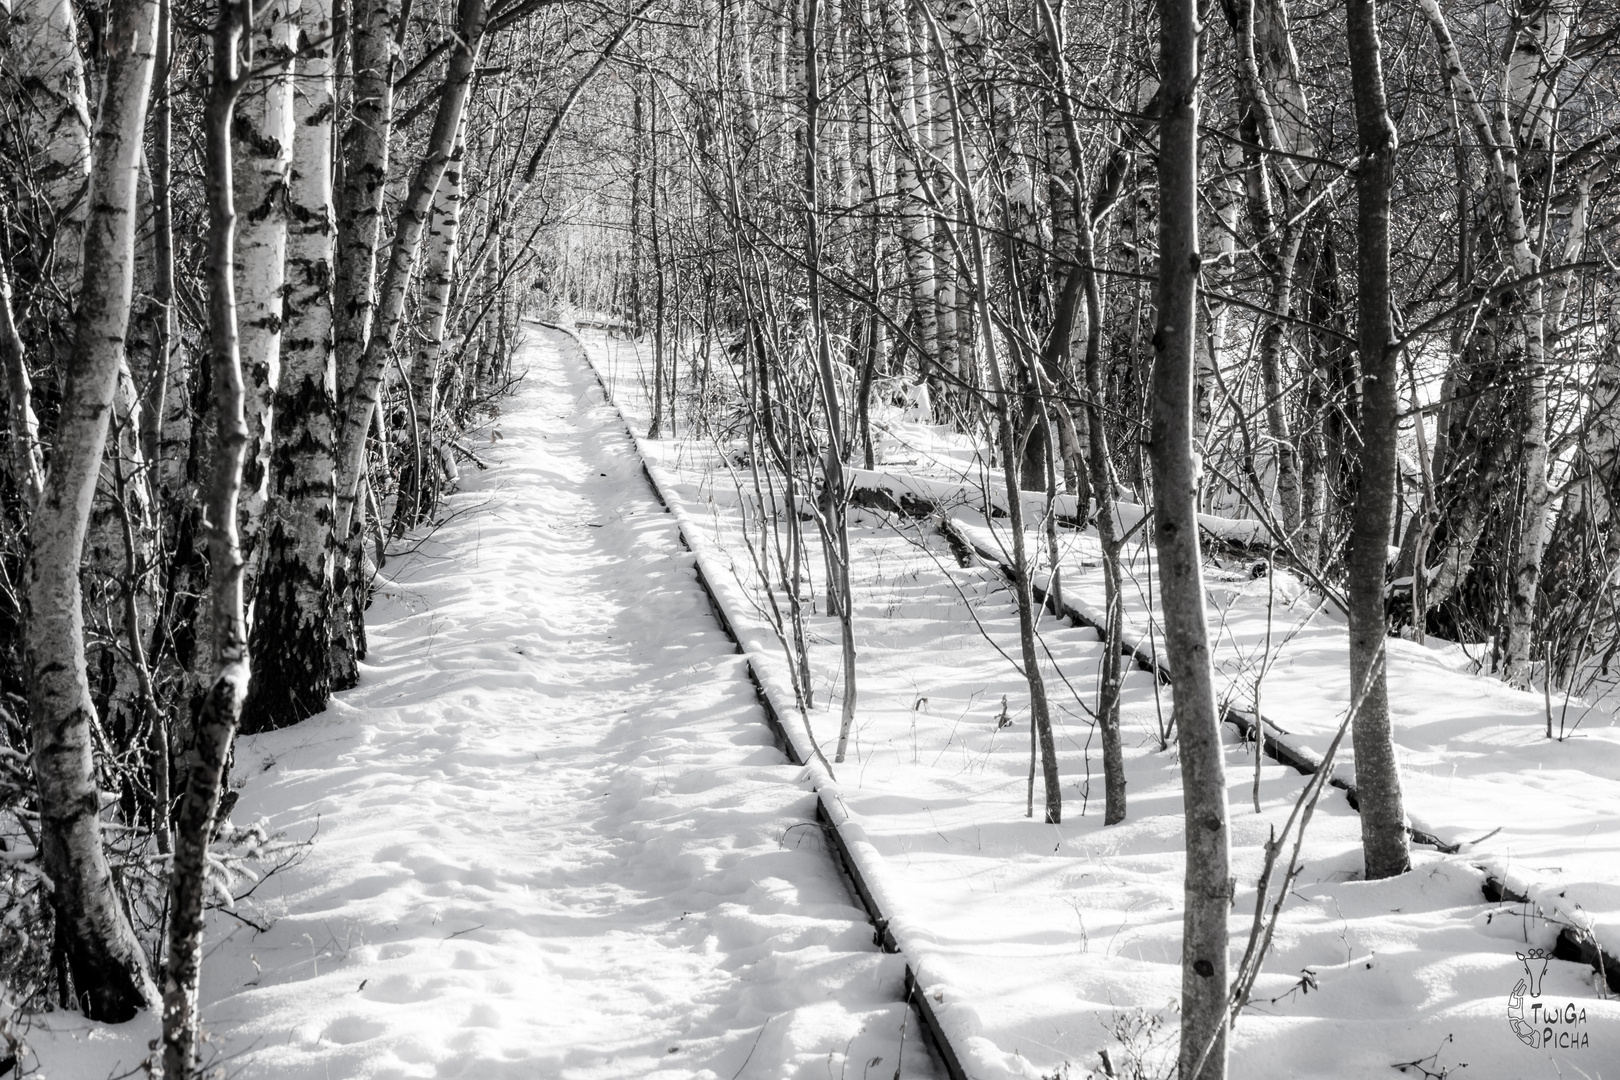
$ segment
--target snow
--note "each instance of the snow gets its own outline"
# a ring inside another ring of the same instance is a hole
[[[982,1080],[1102,1074],[1168,1076],[1174,1063],[1182,878],[1181,787],[1174,749],[1161,749],[1173,691],[1138,669],[1125,673],[1122,714],[1131,810],[1121,826],[1101,827],[1100,753],[1089,718],[1101,653],[1094,633],[1042,617],[1066,811],[1061,826],[1025,818],[1029,716],[1007,586],[992,566],[959,568],[930,523],[866,509],[852,515],[860,702],[848,761],[826,768],[812,759],[835,741],[842,691],[836,621],[819,608],[820,558],[812,529],[806,558],[813,707],[801,714],[743,542],[765,523],[746,479],[716,466],[737,447],[696,435],[683,411],[674,437],[630,443],[647,425],[645,352],[596,331],[581,338],[619,406],[607,407],[574,339],[531,325],[525,384],[483,436],[490,470],[469,477],[445,524],[386,565],[369,624],[372,650],[359,687],[296,728],[238,742],[236,824],[262,819],[300,854],[211,921],[202,995],[212,1061],[240,1077],[874,1077],[939,1075],[900,996],[907,962],[969,1076]],[[1323,795],[1256,994],[1231,1035],[1234,1077],[1425,1076],[1613,1076],[1620,1053],[1620,1010],[1583,963],[1549,960],[1540,995],[1514,1003],[1530,948],[1550,949],[1566,924],[1590,928],[1612,953],[1620,942],[1620,732],[1611,716],[1572,702],[1573,739],[1546,741],[1543,699],[1474,675],[1461,648],[1390,641],[1392,698],[1412,820],[1461,849],[1414,848],[1414,871],[1384,882],[1360,881],[1360,821],[1338,790]],[[1321,755],[1348,697],[1343,622],[1307,581],[1279,571],[1255,578],[1252,558],[1207,568],[1218,675],[1233,708],[1262,710],[1301,750]],[[982,514],[995,483],[972,440],[926,423],[913,390],[894,384],[878,414],[880,465],[867,480],[936,501],[987,552],[1008,540],[1006,520]],[[1304,778],[1253,754],[1227,727],[1235,960],[1247,939],[1266,840],[1293,807]],[[55,1012],[27,1032],[46,1078],[127,1074],[146,1054],[154,1017],[111,1028]],[[902,956],[881,954],[815,823],[818,802],[883,911]],[[1157,644],[1148,538],[1138,531],[1127,547],[1126,632],[1148,656]],[[1060,529],[1065,601],[1102,609],[1095,535]],[[783,763],[749,677],[760,682],[804,767]],[[698,564],[743,651],[723,636],[695,579]],[[1551,1042],[1529,1048],[1507,1022],[1517,1006]],[[1536,902],[1485,902],[1487,872]],[[1210,530],[1241,541],[1261,534],[1217,520]],[[1119,503],[1127,529],[1142,511]],[[1336,768],[1354,777],[1348,746]]]
[[[1161,1075],[1174,1054],[1182,879],[1181,791],[1174,751],[1159,748],[1173,693],[1140,670],[1125,675],[1123,709],[1131,814],[1121,826],[1101,827],[1100,754],[1088,716],[1101,654],[1095,634],[1047,617],[1040,624],[1064,784],[1065,822],[1054,827],[1024,817],[1029,760],[1027,690],[1008,658],[1018,655],[1015,612],[1000,575],[988,567],[960,569],[929,523],[864,509],[851,516],[860,700],[850,755],[831,781],[892,915],[896,933],[973,1077],[1038,1077],[1100,1069],[1104,1050],[1121,1076],[1136,1062]],[[1619,730],[1607,714],[1589,713],[1574,740],[1546,741],[1543,699],[1467,673],[1446,652],[1391,640],[1391,688],[1409,809],[1416,825],[1463,844],[1454,853],[1414,847],[1414,871],[1389,881],[1361,882],[1360,821],[1338,790],[1323,795],[1257,991],[1233,1032],[1233,1075],[1249,1078],[1384,1075],[1466,1069],[1468,1077],[1612,1076],[1620,1053],[1620,1009],[1585,964],[1552,960],[1533,1007],[1576,1005],[1576,1025],[1546,1025],[1552,1045],[1529,1048],[1507,1024],[1508,999],[1526,973],[1517,953],[1551,946],[1565,924],[1592,928],[1611,953],[1620,945]],[[1209,569],[1211,621],[1223,694],[1238,708],[1259,708],[1302,748],[1319,755],[1343,719],[1348,697],[1345,629],[1333,608],[1293,575],[1253,576],[1253,558]],[[705,560],[715,590],[783,706],[792,699],[782,651],[761,613],[766,603],[744,545],[766,523],[748,480],[716,466],[741,445],[690,436],[691,419],[677,413],[681,439],[641,440],[650,470]],[[984,518],[984,466],[966,438],[926,426],[901,399],[879,410],[880,470],[891,486],[944,506],[986,545],[1007,540],[1005,520]],[[1305,780],[1253,754],[1226,728],[1235,900],[1231,925],[1235,960],[1247,939],[1268,833],[1283,824]],[[785,723],[791,734],[808,728],[830,754],[842,698],[837,622],[817,608],[821,559],[812,529],[807,536],[813,709]],[[587,332],[580,339],[635,430],[646,431],[647,355],[634,344]],[[1156,642],[1147,538],[1138,532],[1128,553],[1127,628],[1151,654]],[[1095,536],[1062,530],[1065,599],[1102,609]],[[1529,888],[1539,905],[1486,902],[1480,889],[1488,872]],[[1247,523],[1219,527],[1233,540],[1255,536]],[[1337,769],[1353,778],[1354,758],[1344,747]]]
[[[1413,825],[1450,843],[1469,841],[1469,858],[1543,903],[1549,915],[1592,930],[1612,951],[1620,942],[1620,828],[1611,811],[1620,790],[1620,728],[1609,714],[1518,690],[1458,669],[1447,649],[1392,638],[1387,644],[1391,711],[1407,789],[1406,806]],[[1285,571],[1256,579],[1242,563],[1235,572],[1211,571],[1208,583],[1215,665],[1229,702],[1241,710],[1260,709],[1286,733],[1283,741],[1322,757],[1349,705],[1348,640],[1344,624],[1329,614],[1330,605]],[[1100,619],[1105,604],[1099,580],[1084,573],[1085,556],[1098,557],[1079,534],[1070,534],[1071,547],[1062,559],[1066,598]],[[1145,549],[1136,544],[1126,585],[1127,639],[1152,653]],[[1549,708],[1556,728],[1561,718],[1579,737],[1558,741],[1545,738]],[[961,527],[992,552],[999,548],[988,528]],[[1353,750],[1344,748],[1339,773],[1353,776]]]
[[[903,962],[878,950],[813,821],[815,795],[773,746],[741,659],[713,620],[671,519],[653,500],[616,415],[603,406],[590,373],[541,336],[525,347],[526,380],[479,450],[493,468],[470,478],[442,527],[386,566],[368,621],[371,650],[358,687],[300,726],[237,743],[238,825],[262,817],[287,840],[306,843],[297,862],[267,877],[236,909],[211,915],[202,993],[210,1059],[234,1077],[286,1080],[377,1077],[754,1078],[883,1075],[936,1076],[902,996]],[[44,1077],[74,1080],[127,1073],[146,1055],[155,1017],[109,1028],[58,1012],[37,1018],[28,1036]]]

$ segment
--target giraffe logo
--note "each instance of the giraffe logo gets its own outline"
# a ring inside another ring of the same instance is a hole
[[[1554,957],[1550,951],[1538,948],[1515,954],[1524,971],[1507,998],[1507,1015],[1510,1028],[1518,1039],[1532,1049],[1558,1050],[1587,1049],[1590,1045],[1587,1010],[1582,1002],[1567,999],[1542,1000],[1543,980]]]

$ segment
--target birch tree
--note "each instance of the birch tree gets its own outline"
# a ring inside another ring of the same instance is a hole
[[[38,420],[32,405],[32,386],[23,342],[15,321],[10,271],[4,259],[0,259],[0,362],[3,366],[7,401],[6,433],[9,451],[7,464],[13,481],[23,491],[30,505],[37,503],[43,486],[43,465],[39,445]]]
[[[334,356],[336,387],[340,406],[350,398],[371,331],[375,289],[376,257],[389,163],[389,147],[393,116],[394,43],[401,0],[362,0],[349,10],[350,121],[343,134],[342,185],[337,197],[338,236],[334,268]],[[356,517],[358,467],[350,483],[336,485],[335,519],[340,550],[335,562],[331,619],[330,681],[334,690],[350,687],[358,680],[358,661],[363,653],[360,590],[362,586],[357,546],[350,538],[350,522]],[[340,413],[333,442],[347,438]],[[363,452],[366,432],[353,437]]]
[[[917,88],[917,70],[922,60],[912,60],[915,52],[905,0],[878,0],[887,31],[884,47],[893,126],[899,147],[895,157],[902,249],[906,262],[907,284],[917,325],[914,337],[919,351],[919,377],[929,376],[938,353],[938,314],[932,236],[931,214],[923,194],[923,154],[928,141],[921,132],[918,112],[922,97]],[[937,392],[941,387],[936,377],[932,388]]]
[[[164,1077],[189,1080],[196,1074],[200,1022],[198,998],[208,880],[208,848],[213,838],[226,761],[231,749],[249,674],[243,591],[244,568],[238,517],[244,457],[249,440],[235,296],[236,258],[231,128],[236,104],[247,82],[240,69],[252,67],[253,0],[221,5],[213,37],[210,88],[205,110],[205,182],[209,214],[207,262],[209,357],[215,439],[205,491],[211,629],[210,681],[196,722],[190,763],[175,815],[175,847],[169,879],[169,930],[163,992],[162,1056]]]
[[[237,106],[232,130],[234,202],[240,208],[235,249],[236,301],[247,400],[246,419],[248,434],[243,482],[241,541],[249,562],[245,581],[251,595],[258,540],[264,518],[266,498],[265,482],[272,444],[270,427],[283,328],[283,294],[288,226],[287,182],[293,142],[295,48],[300,0],[270,0],[269,8],[257,13],[252,50],[257,70]]]
[[[1497,266],[1520,280],[1509,287],[1485,290],[1454,377],[1464,402],[1451,417],[1454,495],[1446,500],[1449,509],[1446,536],[1433,581],[1425,587],[1431,605],[1449,598],[1465,581],[1499,492],[1498,477],[1518,464],[1524,467],[1527,499],[1519,523],[1506,667],[1510,677],[1522,680],[1540,561],[1543,521],[1550,496],[1547,489],[1545,370],[1543,330],[1544,290],[1527,212],[1518,131],[1539,131],[1541,78],[1525,79],[1523,58],[1505,49],[1502,85],[1513,88],[1518,71],[1520,100],[1512,111],[1530,119],[1528,128],[1516,125],[1505,97],[1494,110],[1469,75],[1447,19],[1436,0],[1419,0],[1462,120],[1483,151],[1487,180],[1484,225],[1493,234],[1481,248],[1489,255],[1490,286],[1503,284]],[[1518,462],[1491,414],[1494,410],[1515,405],[1508,391],[1512,383],[1523,381]],[[1556,19],[1537,22],[1539,32],[1557,42]],[[1539,42],[1533,52],[1551,42]]]
[[[129,320],[134,260],[135,206],[142,129],[153,75],[157,5],[153,0],[128,0],[115,6],[108,26],[106,92],[96,127],[83,260],[84,271],[50,469],[32,525],[25,578],[27,627],[25,641],[34,774],[39,796],[42,866],[53,884],[52,899],[78,1004],[90,1018],[119,1023],[157,999],[145,958],[116,889],[103,845],[91,741],[95,707],[85,675],[84,630],[78,569],[101,465]]]
[[[327,660],[331,651],[334,557],[335,553],[333,271],[337,230],[333,202],[333,122],[337,48],[330,0],[301,0],[298,35],[299,68],[295,79],[293,139],[287,184],[288,218],[285,279],[285,315],[281,330],[281,368],[273,404],[274,435],[268,481],[270,493],[261,570],[257,585],[251,639],[252,679],[242,718],[243,730],[253,732],[289,725],[324,709],[333,687]]]
[[[406,200],[400,209],[373,327],[364,352],[344,393],[337,440],[338,535],[340,539],[353,534],[357,515],[356,504],[365,455],[365,439],[378,399],[384,368],[403,320],[407,286],[416,260],[431,201],[449,162],[485,30],[488,11],[486,0],[459,0],[455,29],[456,46],[451,54],[426,153],[414,173]]]
[[[440,468],[433,434],[438,400],[437,389],[461,218],[465,148],[463,136],[459,133],[434,197],[424,244],[422,283],[417,308],[418,343],[410,369],[409,393],[413,404],[412,445],[414,458],[408,475],[403,477],[395,511],[394,532],[402,533],[432,514],[437,503]]]
[[[91,123],[75,10],[71,0],[16,0],[11,9],[9,53],[6,58],[7,73],[16,85],[14,128],[21,135],[15,150],[23,166],[24,185],[18,196],[17,211],[31,223],[30,234],[38,239],[28,270],[41,286],[50,279],[70,298],[80,287],[91,169]],[[65,326],[70,312],[60,313]]]

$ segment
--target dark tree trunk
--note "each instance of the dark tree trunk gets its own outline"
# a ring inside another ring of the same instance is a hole
[[[1357,173],[1358,213],[1358,345],[1362,361],[1361,455],[1347,566],[1354,754],[1367,878],[1381,878],[1404,873],[1410,866],[1409,846],[1389,712],[1386,679],[1385,575],[1397,476],[1398,369],[1390,304],[1390,211],[1397,139],[1385,97],[1375,0],[1347,0],[1347,29],[1361,165]]]
[[[1196,309],[1200,264],[1198,220],[1199,20],[1195,0],[1161,0],[1161,70],[1163,111],[1159,127],[1160,239],[1156,357],[1151,392],[1151,454],[1154,519],[1166,653],[1174,686],[1174,712],[1184,793],[1185,870],[1182,961],[1180,1076],[1187,1080],[1225,1080],[1228,985],[1228,917],[1231,895],[1225,770],[1206,621],[1196,506],[1197,465],[1193,446]]]

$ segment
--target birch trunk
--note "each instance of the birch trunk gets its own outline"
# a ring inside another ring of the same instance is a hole
[[[1531,285],[1525,332],[1529,355],[1522,376],[1519,452],[1524,468],[1524,501],[1518,525],[1504,658],[1504,678],[1525,689],[1530,686],[1537,596],[1547,535],[1546,526],[1552,495],[1549,482],[1548,411],[1548,375],[1544,344],[1549,327],[1543,285]],[[1498,123],[1501,136],[1515,135],[1544,162],[1553,136],[1553,120],[1557,107],[1557,74],[1561,70],[1570,30],[1571,6],[1562,0],[1548,0],[1522,30],[1505,78],[1511,115]],[[1581,214],[1572,222],[1565,262],[1575,261],[1584,230],[1584,194]],[[1516,268],[1521,274],[1541,263],[1529,257],[1528,244],[1523,252],[1516,251]],[[1515,172],[1513,190],[1504,190],[1504,197],[1521,198]],[[1551,306],[1555,312],[1563,306],[1561,297]],[[1557,331],[1555,315],[1551,329]]]
[[[154,538],[145,451],[146,410],[130,360],[153,351],[145,333],[150,323],[144,299],[133,306],[130,330],[134,339],[121,357],[104,459],[87,536],[81,582],[86,591],[87,653],[91,681],[111,754],[120,755],[139,742],[147,711],[143,703],[145,681],[131,655],[151,633],[155,610],[150,569]],[[156,273],[157,237],[151,226],[157,219],[144,159],[137,191],[132,299],[152,296],[157,290]],[[133,808],[126,772],[113,768],[108,775],[121,777],[120,801]],[[154,60],[154,88],[162,49],[153,39],[159,55]],[[151,371],[143,367],[139,374],[149,381]],[[159,11],[159,33],[165,28]]]
[[[233,195],[231,130],[234,107],[246,79],[239,72],[238,48],[253,21],[253,0],[241,0],[221,10],[214,35],[211,86],[205,110],[205,181],[209,213],[207,268],[210,370],[215,436],[205,494],[209,575],[208,603],[211,619],[211,675],[197,719],[191,759],[175,816],[176,843],[170,876],[168,954],[165,968],[162,1036],[164,1077],[189,1080],[196,1074],[200,1021],[198,998],[208,874],[208,846],[214,830],[224,771],[249,677],[243,598],[243,559],[237,530],[243,463],[249,436],[235,301],[235,211]]]
[[[232,128],[234,201],[240,212],[236,233],[235,275],[236,305],[246,397],[247,448],[245,452],[239,535],[247,568],[244,584],[246,595],[253,595],[258,543],[265,512],[273,398],[280,361],[286,245],[288,225],[287,178],[293,143],[295,46],[299,0],[271,0],[269,10],[259,12],[253,32],[254,79],[238,101]]]
[[[962,209],[969,267],[975,280],[967,281],[978,309],[977,328],[980,335],[984,362],[990,381],[1009,516],[1013,561],[1012,583],[1018,610],[1022,670],[1030,695],[1032,739],[1038,746],[1044,790],[1044,822],[1057,825],[1062,819],[1062,797],[1049,706],[1035,633],[1037,613],[1033,600],[1013,421],[1013,392],[1001,371],[987,285],[990,273],[984,238],[986,231],[971,184],[962,108],[945,37],[928,8],[918,9],[927,26],[938,63],[951,121],[954,180]]]
[[[863,347],[865,357],[863,380],[858,403],[860,432],[866,468],[876,468],[875,451],[871,435],[870,406],[873,379],[886,371],[889,352],[888,328],[883,311],[888,228],[884,222],[885,213],[893,210],[884,178],[884,165],[876,121],[878,87],[881,76],[881,45],[876,33],[870,0],[859,0],[860,47],[855,60],[862,72],[860,100],[855,104],[856,144],[860,158],[856,172],[855,203],[873,208],[864,235],[864,250],[869,274],[868,281],[874,302],[865,321]]]
[[[379,302],[376,321],[352,381],[344,388],[337,448],[338,536],[352,539],[358,515],[355,506],[364,467],[365,440],[379,394],[384,369],[402,321],[407,286],[418,253],[430,203],[450,159],[483,36],[487,13],[487,0],[459,0],[456,25],[457,46],[451,55],[426,154],[412,178],[407,198],[401,207]]]
[[[336,234],[333,201],[332,115],[334,106],[337,41],[333,37],[332,0],[303,0],[299,14],[299,65],[288,194],[289,224],[286,245],[286,293],[280,371],[274,402],[274,435],[269,473],[270,503],[264,533],[264,556],[256,590],[250,644],[252,679],[242,718],[243,731],[256,732],[290,725],[324,709],[332,689],[327,660],[331,646],[334,557],[334,424],[332,272]]]
[[[49,228],[34,268],[40,281],[48,274],[68,298],[76,295],[81,281],[91,166],[91,122],[74,8],[70,0],[15,0],[10,21],[11,50],[7,65],[17,91],[15,106],[20,133],[19,162],[32,182],[23,197],[26,204],[41,195],[40,204],[20,207],[32,219]]]
[[[360,0],[349,9],[351,118],[340,142],[344,148],[337,214],[341,227],[337,236],[333,302],[335,383],[339,410],[346,404],[366,349],[371,326],[375,291],[375,267],[388,169],[393,107],[393,73],[394,41],[401,0]],[[338,554],[334,566],[331,647],[328,666],[333,690],[348,688],[358,680],[358,661],[363,654],[363,626],[358,620],[361,558],[357,545],[351,542],[349,523],[364,512],[356,505],[357,487],[335,488]],[[366,431],[364,424],[357,437],[363,450]],[[334,447],[341,434],[334,430]]]
[[[32,387],[23,343],[15,322],[9,268],[4,259],[0,257],[0,361],[3,365],[7,404],[6,436],[8,440],[8,466],[13,481],[23,494],[30,509],[37,504],[43,487],[44,475],[39,443],[38,421],[32,405]]]
[[[931,192],[932,209],[928,229],[930,247],[929,264],[933,281],[934,317],[933,371],[937,374],[934,389],[936,401],[965,400],[961,394],[961,343],[957,309],[956,268],[947,230],[954,229],[958,210],[957,198],[949,175],[930,163],[951,160],[953,136],[948,99],[943,86],[930,79],[927,65],[919,58],[913,64],[914,90],[918,104],[918,168],[920,185],[927,185]]]
[[[1520,426],[1516,443],[1526,487],[1525,509],[1517,530],[1505,668],[1508,678],[1522,681],[1528,660],[1529,640],[1542,552],[1543,526],[1547,504],[1546,385],[1543,324],[1544,292],[1539,278],[1490,302],[1467,348],[1486,362],[1470,375],[1471,381],[1483,376],[1495,384],[1498,373],[1514,376],[1520,385]],[[1537,85],[1549,75],[1515,81],[1515,72],[1525,70],[1517,52],[1507,55],[1502,83],[1518,95],[1491,114],[1469,78],[1438,0],[1417,0],[1435,39],[1438,54],[1463,118],[1484,151],[1491,186],[1489,222],[1504,233],[1505,269],[1524,279],[1539,269],[1525,212],[1517,136],[1508,105],[1521,116],[1521,129],[1533,132],[1540,126]],[[1463,581],[1472,562],[1494,491],[1506,440],[1489,428],[1465,432],[1447,448],[1461,461],[1449,470],[1467,486],[1451,502],[1460,508],[1452,513],[1445,550],[1435,561],[1441,569],[1426,591],[1428,607],[1447,599]],[[1545,14],[1533,23],[1546,45],[1558,45],[1558,20]],[[1493,386],[1470,407],[1490,409]]]
[[[417,313],[420,341],[410,371],[410,393],[414,403],[413,458],[409,485],[402,479],[393,530],[400,534],[431,516],[438,502],[440,469],[437,463],[433,433],[437,411],[437,384],[446,326],[463,199],[464,141],[459,134],[435,194],[426,238]]]
[[[93,210],[85,229],[84,276],[51,467],[32,525],[25,578],[27,613],[25,652],[32,734],[32,757],[39,798],[42,868],[53,884],[52,901],[79,1005],[93,1019],[120,1023],[157,998],[145,960],[121,901],[103,848],[91,740],[94,707],[86,677],[79,569],[129,320],[133,272],[134,218],[141,137],[153,70],[157,4],[149,0],[129,0],[114,7],[108,29],[107,89],[96,131],[96,152],[91,180]]]
[[[818,0],[804,0],[805,148],[802,174],[806,221],[806,252],[810,314],[828,440],[822,463],[824,484],[820,524],[829,572],[828,597],[835,599],[840,628],[844,685],[840,730],[834,762],[844,762],[858,698],[846,489],[841,456],[845,443],[838,380],[834,369],[821,281],[823,252],[822,224],[820,220],[820,164],[822,87],[820,57],[820,9]]]
[[[887,29],[884,51],[890,95],[895,104],[894,124],[899,145],[895,158],[902,249],[906,261],[908,290],[916,317],[915,344],[918,351],[918,372],[920,379],[931,375],[937,352],[937,295],[932,248],[932,217],[922,190],[921,158],[926,141],[918,124],[918,95],[914,78],[913,43],[904,0],[881,0]]]
[[[1160,0],[1160,66],[1163,109],[1159,127],[1160,241],[1157,319],[1150,427],[1154,518],[1165,648],[1175,689],[1174,706],[1184,801],[1185,867],[1182,959],[1180,1075],[1185,1080],[1224,1080],[1227,1060],[1228,913],[1231,895],[1225,768],[1214,692],[1196,512],[1198,464],[1193,447],[1196,307],[1200,262],[1198,222],[1199,20],[1194,0]]]
[[[352,384],[369,335],[374,299],[376,253],[382,220],[382,204],[389,165],[389,141],[393,116],[392,65],[394,39],[400,0],[363,0],[350,11],[349,74],[352,88],[351,118],[340,140],[344,150],[336,219],[342,223],[336,246],[334,314],[335,358],[340,391]]]

